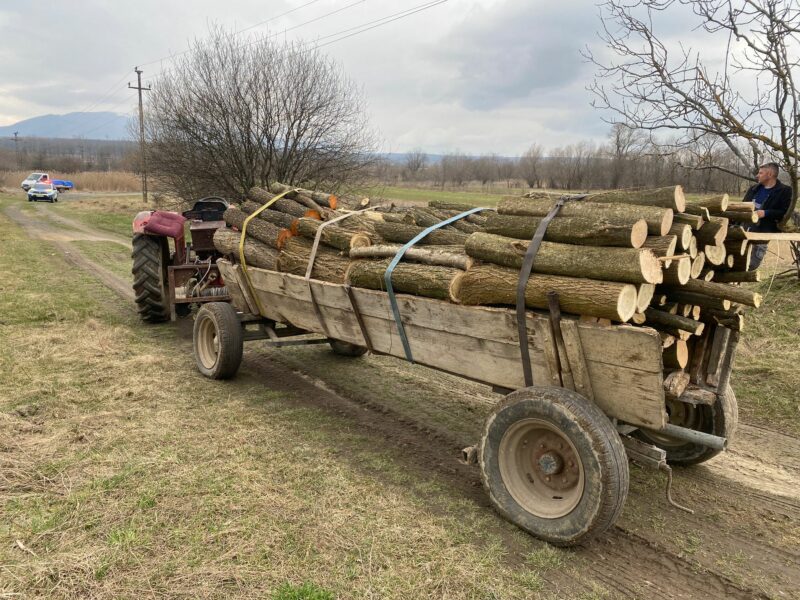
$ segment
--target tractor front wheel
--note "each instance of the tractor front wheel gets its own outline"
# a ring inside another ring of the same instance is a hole
[[[143,234],[135,234],[133,238],[132,266],[133,285],[138,312],[142,320],[149,323],[157,323],[169,320],[170,316],[169,303],[167,291],[167,267],[169,263],[169,246],[167,238]]]

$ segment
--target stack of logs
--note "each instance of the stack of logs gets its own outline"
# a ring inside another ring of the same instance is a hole
[[[526,288],[526,306],[537,309],[548,309],[547,292],[556,291],[561,310],[601,324],[615,322],[649,326],[661,332],[666,370],[686,369],[692,347],[708,340],[702,333],[708,326],[742,330],[744,306],[759,307],[761,296],[739,284],[758,280],[758,273],[748,271],[750,248],[740,225],[753,219],[752,203],[732,203],[724,196],[688,202],[680,186],[649,190],[601,192],[566,202],[547,229]],[[394,291],[470,305],[514,305],[520,268],[534,232],[559,195],[532,193],[525,197],[500,200],[497,209],[476,213],[436,230],[410,249],[394,270],[392,280]],[[387,266],[401,246],[429,227],[472,207],[432,200],[427,207],[380,207],[355,214],[324,228],[311,275],[316,279],[372,289],[385,289],[384,276]],[[342,199],[330,194],[293,189],[249,222],[244,250],[248,265],[304,276],[315,236],[322,223],[369,204],[367,199]],[[276,195],[291,189],[275,183],[268,189],[254,187],[240,205],[230,207],[223,218],[232,229],[217,230],[214,240],[219,251],[238,260],[240,232],[247,217]]]

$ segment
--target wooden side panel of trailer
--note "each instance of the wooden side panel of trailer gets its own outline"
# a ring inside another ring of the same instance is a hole
[[[569,346],[561,365],[569,367],[569,385],[596,402],[606,414],[632,424],[660,429],[666,422],[661,341],[657,332],[648,328],[624,326],[604,326],[574,321],[577,325],[567,325]],[[415,362],[492,385],[513,389],[525,387],[519,351],[515,311],[507,308],[458,305],[443,301],[402,294],[397,294],[398,304]],[[365,345],[363,336],[347,293],[343,285],[311,280],[311,289],[322,316],[322,324],[313,307],[308,284],[302,277],[249,267],[248,272],[265,317],[351,343]],[[375,351],[401,358],[405,356],[387,295],[380,291],[352,288],[353,294]],[[528,311],[528,337],[534,384],[553,385],[554,367],[545,350],[553,347],[547,316]],[[221,259],[218,264],[236,309],[250,313],[255,305],[239,267]]]

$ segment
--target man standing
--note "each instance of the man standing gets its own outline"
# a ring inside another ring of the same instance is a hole
[[[792,189],[778,180],[779,167],[777,163],[771,162],[760,166],[756,178],[758,182],[747,190],[743,200],[747,202],[753,201],[759,218],[758,222],[750,226],[749,231],[765,233],[779,233],[778,223],[782,220],[790,206],[792,197]],[[758,268],[767,252],[768,242],[763,243],[754,243],[749,270],[754,270]]]

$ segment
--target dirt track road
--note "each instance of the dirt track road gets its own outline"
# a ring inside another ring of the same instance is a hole
[[[673,599],[760,598],[800,598],[800,439],[770,429],[742,423],[728,453],[695,468],[676,470],[673,493],[678,501],[695,509],[694,516],[670,507],[665,501],[662,476],[632,467],[631,492],[623,515],[615,529],[587,546],[571,552],[578,569],[589,580],[601,581],[612,597]],[[422,418],[405,415],[395,409],[378,389],[366,386],[361,393],[352,393],[326,370],[324,361],[285,361],[273,351],[247,347],[242,379],[280,391],[291,391],[303,401],[344,416],[398,452],[409,469],[422,469],[445,481],[476,504],[491,510],[481,486],[478,468],[460,463],[458,452],[480,428],[482,414],[463,414],[464,429],[456,431],[433,426]],[[6,213],[31,236],[50,241],[76,267],[91,274],[120,295],[126,303],[132,301],[130,282],[89,259],[69,243],[78,240],[127,242],[48,211],[37,211],[35,224],[25,212],[11,206]],[[468,395],[487,405],[498,398],[481,385],[445,380],[422,368],[371,356],[351,368],[360,381],[389,381],[393,394],[425,397]],[[593,592],[584,579],[555,570],[544,575],[550,589],[560,597],[572,598]],[[525,562],[517,537],[505,534],[508,561]],[[190,329],[184,328],[178,351],[190,352]],[[505,531],[497,517],[497,531]]]

